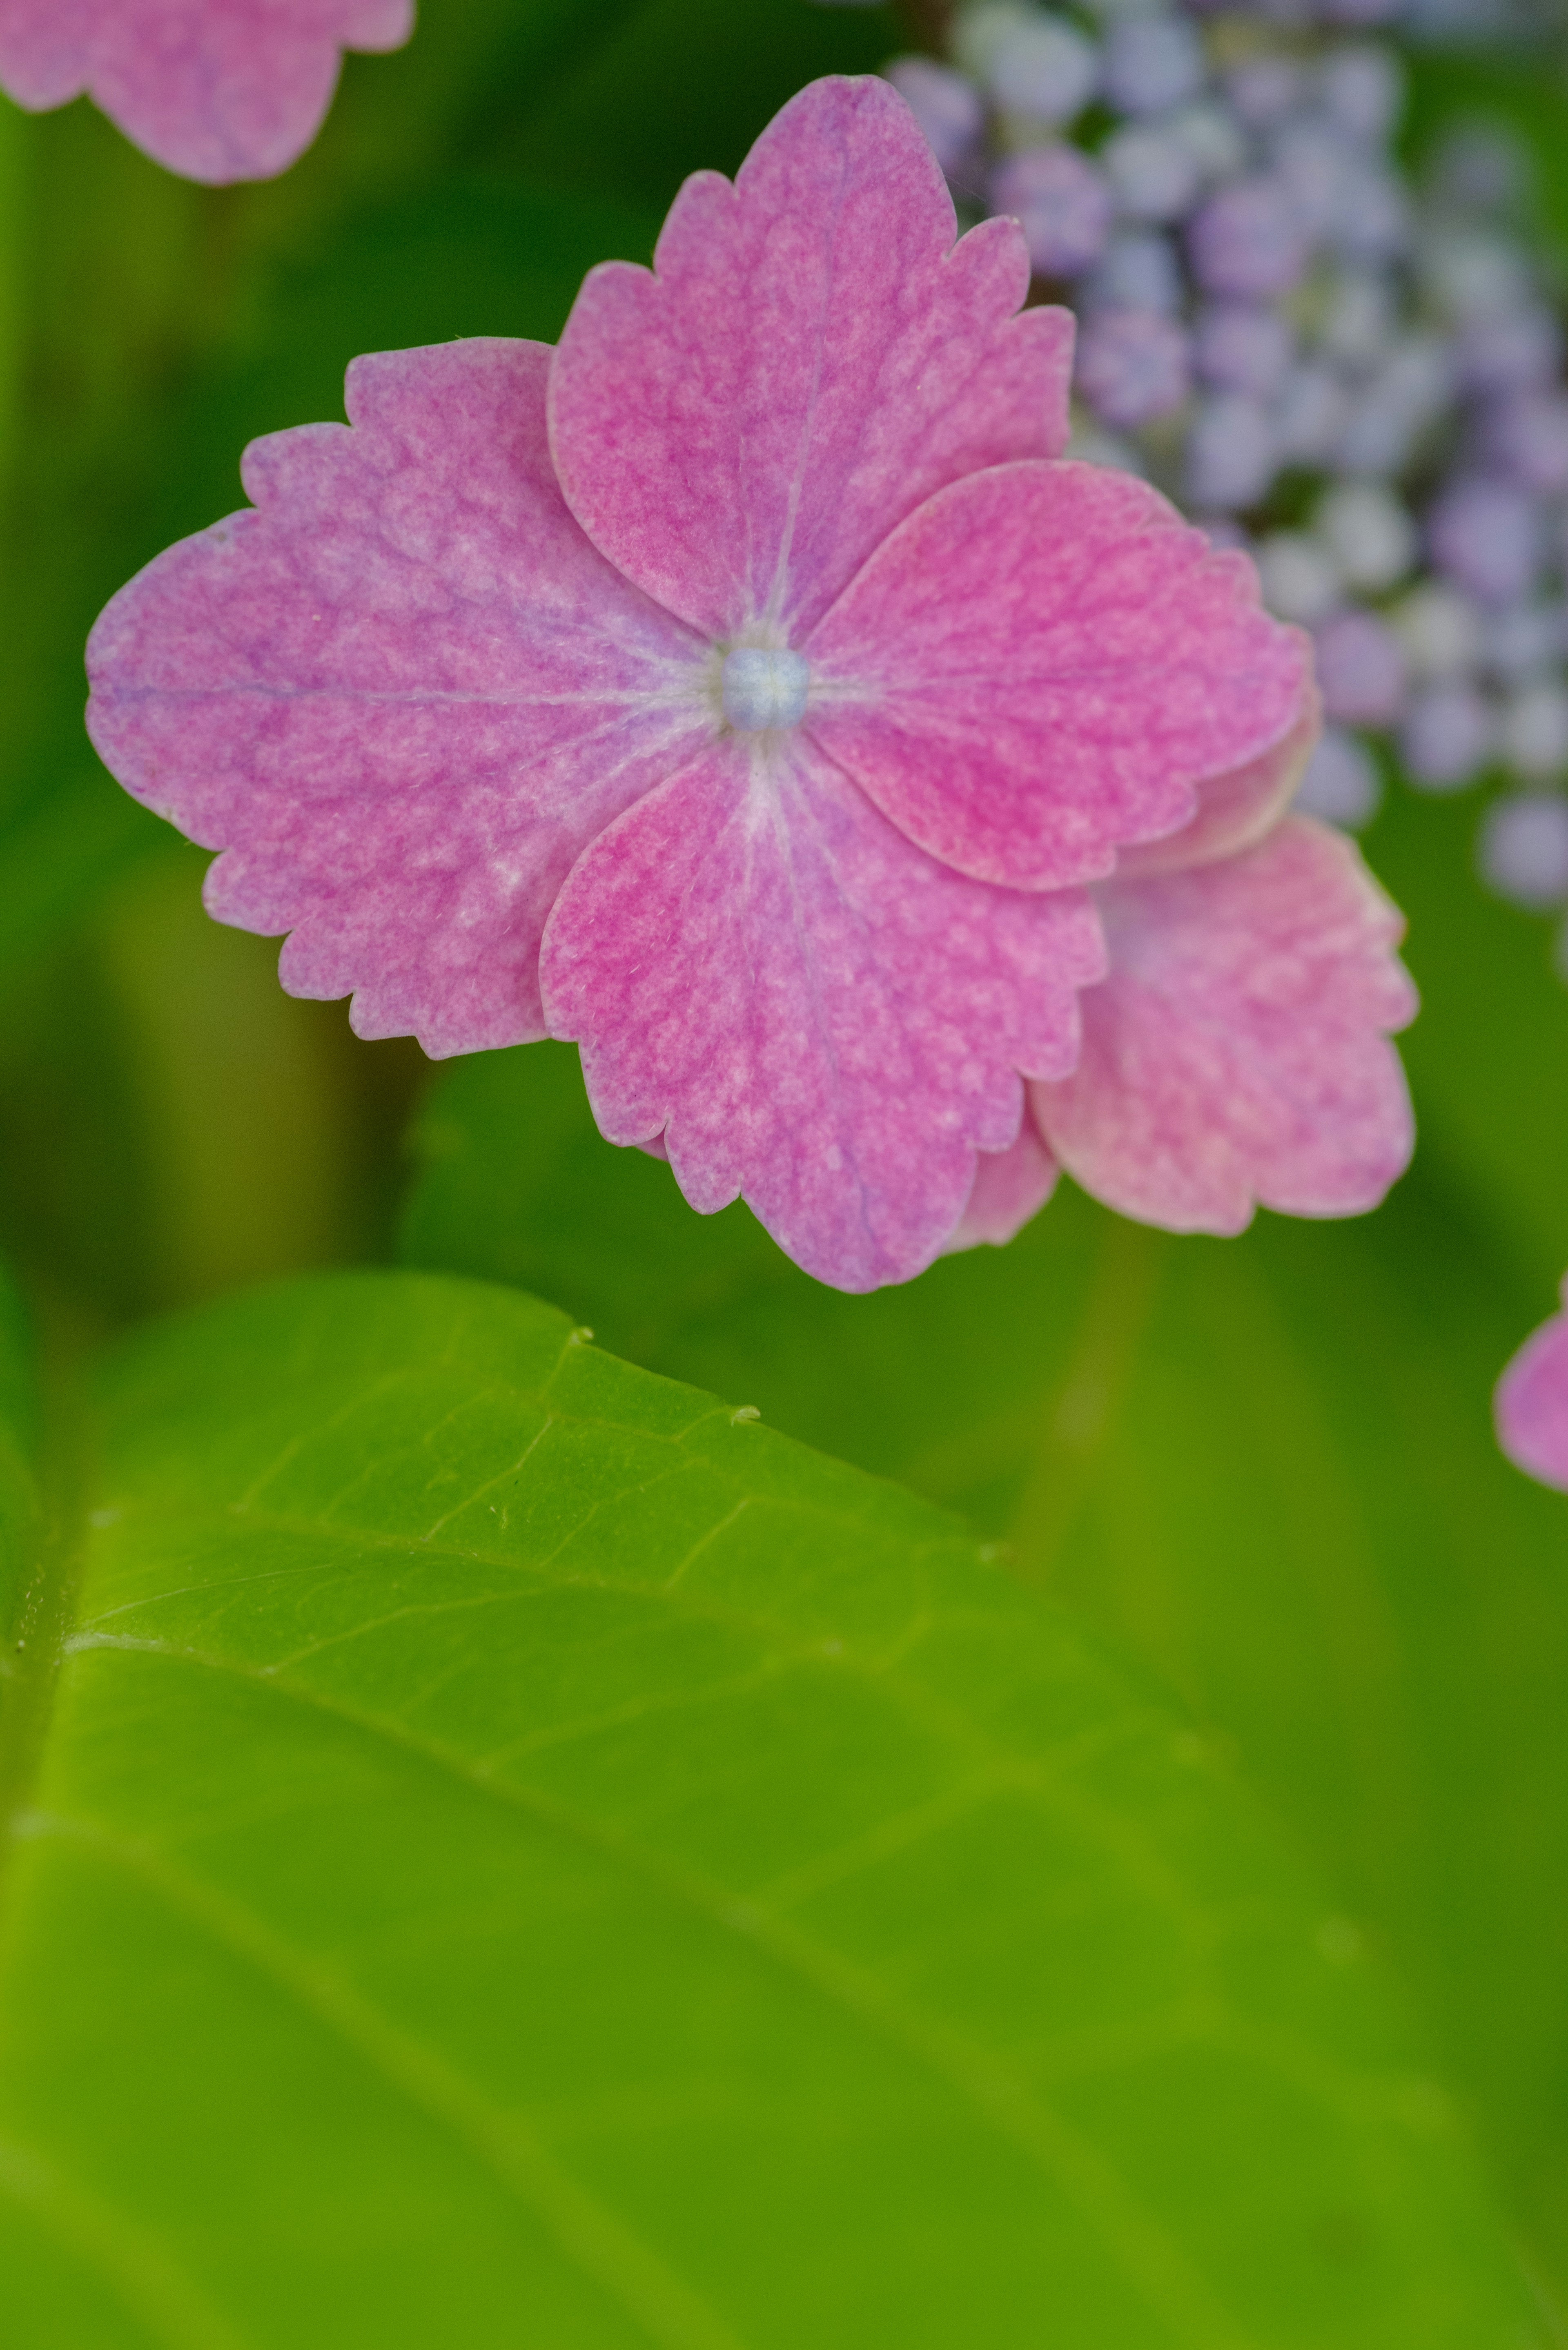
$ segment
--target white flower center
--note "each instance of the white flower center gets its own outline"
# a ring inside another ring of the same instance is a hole
[[[805,714],[810,668],[804,656],[791,650],[737,647],[724,657],[722,672],[722,698],[724,716],[734,729],[750,732],[796,725]]]

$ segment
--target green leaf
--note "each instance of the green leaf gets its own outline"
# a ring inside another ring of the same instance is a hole
[[[122,1354],[109,1382],[75,1607],[46,1753],[17,1810],[0,1922],[0,2256],[11,2334],[32,2350],[237,2345],[758,2350],[1062,2341],[1079,2350],[1513,2350],[1540,2337],[1448,2114],[1357,1949],[1199,1742],[926,1503],[808,1453],[733,1410],[598,1354],[560,1314],[502,1290],[412,1275],[306,1282],[153,1331]]]
[[[1485,899],[1470,868],[1474,812],[1395,792],[1372,853],[1413,917],[1409,955],[1427,1005],[1407,1040],[1423,1137],[1415,1170],[1376,1217],[1333,1225],[1263,1218],[1241,1242],[1173,1241],[1108,1218],[1067,1187],[1011,1247],[941,1261],[914,1284],[859,1300],[821,1290],[785,1261],[741,1206],[704,1220],[684,1209],[667,1167],[597,1138],[571,1054],[542,1045],[454,1065],[434,1086],[414,1137],[420,1169],[403,1226],[406,1260],[518,1282],[591,1321],[604,1342],[667,1374],[749,1397],[773,1423],[913,1486],[1012,1544],[1021,1567],[1140,1657],[1220,1734],[1414,1991],[1540,2259],[1568,2287],[1568,2049],[1561,1990],[1568,1957],[1568,1540],[1563,1503],[1511,1471],[1494,1447],[1489,1392],[1507,1356],[1551,1306],[1552,1276],[1568,1256],[1567,994],[1547,971],[1545,926]]]
[[[6,1684],[16,1667],[15,1643],[23,1598],[37,1541],[37,1502],[33,1461],[36,1407],[26,1321],[19,1297],[5,1273],[0,1268],[0,1722],[4,1720]]]

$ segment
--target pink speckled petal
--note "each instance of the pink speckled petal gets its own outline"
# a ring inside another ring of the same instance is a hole
[[[595,840],[573,870],[547,925],[541,971],[553,1032],[579,1041],[589,1095],[602,1129],[613,1142],[636,1143],[660,1132],[682,1191],[704,1213],[742,1194],[782,1246],[815,1276],[846,1290],[865,1290],[914,1275],[936,1254],[957,1223],[973,1186],[976,1149],[1004,1150],[1019,1130],[1022,1072],[1059,1074],[1073,1066],[1077,1042],[1076,989],[1104,966],[1096,922],[1082,892],[1036,898],[989,889],[947,871],[908,843],[821,754],[772,739],[772,752],[731,741],[713,746]]]
[[[1506,1456],[1525,1473],[1548,1485],[1568,1492],[1568,1313],[1559,1313],[1532,1333],[1504,1370],[1495,1391],[1494,1407],[1498,1440]],[[1565,1276],[1562,1294],[1568,1305],[1568,1280]]]
[[[220,919],[263,932],[292,931],[280,964],[285,985],[299,995],[355,995],[354,1025],[368,1037],[411,1032],[436,1055],[542,1035],[537,940],[559,885],[586,841],[706,739],[705,648],[603,562],[566,511],[553,480],[544,433],[545,348],[526,343],[472,341],[357,360],[348,384],[352,426],[311,426],[253,444],[244,472],[256,506],[166,552],[119,594],[88,644],[92,740],[120,782],[202,844],[225,850],[209,875],[208,907]]]
[[[413,26],[413,0],[0,0],[0,86],[20,104],[37,110],[59,105],[84,89],[131,140],[171,171],[209,184],[266,177],[286,169],[313,140],[332,98],[342,48],[389,50],[408,39]]]
[[[761,617],[795,639],[825,610],[889,529],[935,490],[976,469],[1015,457],[1054,455],[1066,441],[1072,321],[1067,312],[1038,307],[1018,316],[1030,269],[1018,224],[991,219],[956,244],[952,203],[927,143],[903,100],[882,80],[836,78],[815,82],[786,106],[757,141],[733,184],[709,172],[687,181],[657,245],[654,273],[616,262],[589,274],[563,334],[550,390],[552,447],[567,502],[597,545],[631,578],[708,635],[723,639]]]
[[[944,1245],[943,1253],[959,1253],[981,1244],[1004,1245],[1048,1201],[1056,1182],[1058,1169],[1039,1133],[1030,1107],[1026,1105],[1018,1138],[1006,1151],[980,1153],[970,1198],[957,1226]]]
[[[1197,783],[1272,750],[1299,722],[1309,656],[1304,639],[1262,611],[1254,570],[1244,556],[1217,552],[1156,493],[1129,475],[1077,463],[1021,462],[974,474],[928,500],[879,548],[806,643],[815,682],[808,721],[813,735],[911,838],[958,870],[1017,888],[1054,888],[1108,873],[1118,846],[1169,834],[1193,816]]]
[[[1297,1215],[1355,1214],[1375,1205],[1407,1162],[1414,1137],[1399,1058],[1386,1036],[1414,1016],[1416,995],[1394,951],[1404,926],[1347,840],[1306,818],[1289,817],[1261,844],[1231,859],[1148,880],[1110,883],[1096,893],[1106,922],[1112,975],[1083,998],[1084,1047],[1075,1075],[1031,1088],[1035,1115],[1051,1149],[1082,1186],[1123,1213],[1174,1230],[1236,1233],[1250,1222],[1255,1202]]]
[[[1188,825],[1158,840],[1119,851],[1116,868],[1116,879],[1139,879],[1214,861],[1235,855],[1262,840],[1288,808],[1322,731],[1322,702],[1309,675],[1304,683],[1301,715],[1284,738],[1258,757],[1199,782],[1197,811]],[[1311,639],[1300,632],[1303,657],[1310,660]]]

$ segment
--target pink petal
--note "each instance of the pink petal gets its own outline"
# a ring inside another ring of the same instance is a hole
[[[1400,1061],[1385,1035],[1414,1016],[1416,995],[1393,951],[1404,926],[1347,840],[1306,818],[1291,817],[1261,844],[1231,859],[1148,880],[1110,883],[1096,893],[1106,926],[1112,975],[1083,999],[1084,1046],[1075,1076],[1031,1088],[1036,1117],[1051,1149],[1081,1185],[1123,1213],[1174,1230],[1236,1233],[1250,1222],[1255,1202],[1303,1216],[1351,1214],[1374,1206],[1407,1162],[1414,1136]]]
[[[1295,793],[1322,731],[1322,702],[1309,674],[1304,682],[1301,712],[1294,725],[1282,740],[1256,758],[1202,781],[1198,787],[1198,811],[1187,825],[1160,839],[1120,851],[1116,860],[1116,879],[1139,879],[1229,858],[1262,840],[1277,825]],[[1303,652],[1310,652],[1310,639],[1302,634]]]
[[[332,98],[342,48],[389,50],[407,40],[413,27],[413,0],[0,0],[0,86],[21,105],[36,110],[57,106],[85,90],[131,140],[171,171],[213,184],[269,177],[287,168],[313,140]]]
[[[1255,573],[1244,556],[1216,551],[1147,485],[1123,473],[1079,463],[1024,462],[974,474],[928,500],[875,554],[805,644],[816,681],[808,723],[816,739],[911,838],[958,870],[1017,888],[1054,888],[1109,872],[1118,846],[1170,833],[1193,816],[1197,783],[1279,745],[1300,719],[1309,654],[1301,632],[1281,627],[1260,608]]]
[[[1498,1384],[1493,1400],[1498,1439],[1503,1451],[1518,1469],[1545,1483],[1568,1492],[1568,1314],[1559,1313],[1535,1331],[1509,1363]],[[1568,1280],[1563,1284],[1564,1302],[1568,1304]]]
[[[1027,1105],[1018,1136],[1008,1150],[979,1154],[971,1195],[958,1224],[944,1245],[943,1253],[958,1253],[982,1243],[1003,1245],[1046,1203],[1054,1187],[1058,1170],[1041,1136]]]
[[[537,941],[556,890],[585,842],[711,733],[704,648],[597,556],[559,500],[545,442],[543,346],[478,340],[357,360],[348,379],[352,426],[310,426],[252,444],[244,474],[259,511],[243,513],[164,553],[112,600],[89,640],[90,733],[122,784],[205,846],[225,849],[208,878],[208,907],[220,919],[263,932],[293,931],[280,962],[285,986],[305,996],[356,995],[353,1024],[364,1036],[412,1033],[436,1055],[541,1036]]]
[[[681,1191],[704,1213],[742,1194],[782,1246],[817,1278],[856,1291],[909,1277],[931,1260],[958,1222],[973,1184],[976,1149],[1005,1150],[1018,1134],[1023,1074],[1064,1073],[1077,1051],[1075,989],[1104,967],[1093,910],[1080,892],[1037,898],[992,889],[949,872],[912,847],[808,743],[772,737],[749,751],[732,738],[711,747],[593,842],[575,868],[548,922],[541,970],[552,1031],[580,1042],[588,1091],[602,1131],[616,1143],[638,1143],[661,1132]]]
[[[1019,456],[1054,456],[1066,440],[1072,317],[1061,309],[1019,311],[1030,268],[1019,224],[991,219],[956,244],[952,203],[925,140],[904,101],[882,80],[832,78],[809,86],[763,132],[734,182],[700,172],[683,185],[658,243],[654,273],[617,262],[590,272],[562,337],[550,386],[551,442],[567,502],[595,542],[629,577],[713,639],[726,639],[757,619],[796,638],[825,610],[890,528],[935,490],[978,468]]]

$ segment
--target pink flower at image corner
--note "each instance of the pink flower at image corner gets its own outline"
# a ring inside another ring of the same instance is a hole
[[[348,424],[307,426],[252,445],[242,470],[254,506],[157,557],[106,609],[88,645],[93,741],[125,786],[218,856],[206,891],[218,919],[286,937],[279,973],[296,994],[352,997],[361,1035],[415,1035],[435,1056],[556,1035],[578,1042],[592,1108],[607,1139],[659,1151],[699,1211],[743,1196],[783,1247],[816,1277],[855,1291],[911,1276],[953,1239],[978,1185],[1031,1184],[1023,1094],[1068,1082],[1080,1065],[1080,1007],[1116,994],[1121,918],[1143,891],[1177,972],[1194,967],[1185,874],[1114,881],[1134,843],[1233,841],[1311,734],[1305,640],[1262,613],[1253,574],[1127,475],[1064,462],[1072,320],[1060,309],[1023,309],[1030,266],[1017,224],[993,218],[959,240],[946,184],[903,101],[882,81],[831,78],[801,92],[761,137],[734,182],[703,172],[682,187],[649,270],[612,262],[589,273],[557,348],[487,338],[358,360],[348,373]],[[1215,919],[1242,964],[1256,930],[1283,1060],[1316,1057],[1319,1107],[1333,1119],[1337,1052],[1354,1096],[1371,1033],[1397,1017],[1388,917],[1345,846],[1309,829],[1312,848],[1267,891],[1231,890]],[[1300,1024],[1289,909],[1311,926],[1328,903],[1347,962],[1322,1011]],[[1378,1035],[1392,1132],[1381,1165],[1408,1148],[1398,1066]],[[1225,987],[1174,997],[1202,1022]]]
[[[331,103],[343,49],[386,51],[407,42],[413,28],[414,0],[0,0],[0,88],[26,109],[50,110],[86,92],[128,138],[174,173],[213,185],[271,177],[287,169],[313,140]]]
[[[1523,1472],[1547,1485],[1568,1492],[1568,1309],[1553,1315],[1532,1333],[1505,1367],[1495,1390],[1494,1413],[1499,1443],[1506,1457]],[[1565,1274],[1562,1293],[1564,1309],[1568,1308],[1568,1278]]]

